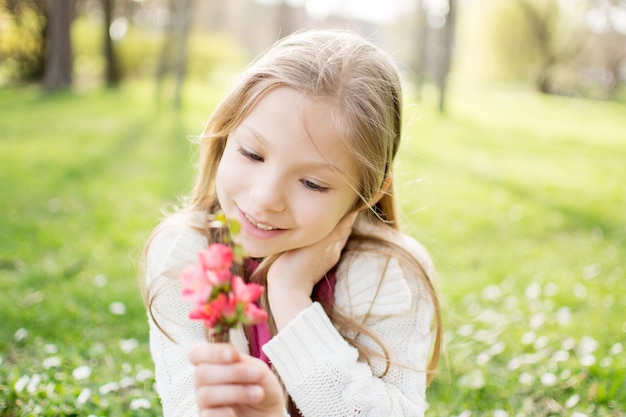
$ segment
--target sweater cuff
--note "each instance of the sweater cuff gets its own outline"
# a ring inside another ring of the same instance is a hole
[[[318,302],[314,302],[311,306],[302,311],[262,348],[281,377],[286,387],[293,387],[297,386],[310,375],[315,372],[319,372],[319,364],[333,362],[338,366],[343,363],[354,361],[358,358],[358,352],[351,346],[345,340],[333,325],[323,308]]]

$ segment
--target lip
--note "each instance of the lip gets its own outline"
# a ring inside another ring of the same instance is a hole
[[[269,239],[283,233],[286,229],[275,228],[277,229],[268,230],[259,228],[249,220],[249,218],[254,219],[252,216],[247,215],[240,209],[238,209],[238,215],[240,224],[244,232],[248,235],[255,238],[262,239]],[[256,223],[268,224],[266,223],[257,221]]]

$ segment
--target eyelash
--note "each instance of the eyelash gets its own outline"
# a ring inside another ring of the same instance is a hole
[[[323,193],[328,191],[329,188],[320,185],[312,181],[305,179],[299,181],[309,190],[315,192],[319,192]],[[264,158],[257,154],[249,151],[241,147],[240,147],[238,151],[243,156],[247,159],[253,162],[264,162]]]

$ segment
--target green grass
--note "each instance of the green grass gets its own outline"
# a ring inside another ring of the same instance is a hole
[[[429,392],[432,416],[623,416],[626,402],[625,318],[626,200],[624,181],[626,154],[626,105],[546,96],[517,91],[476,91],[453,89],[446,117],[434,113],[428,93],[421,105],[407,105],[407,129],[396,176],[407,228],[428,246],[438,266],[446,325],[447,355]],[[0,416],[55,415],[154,415],[158,410],[147,343],[147,322],[137,283],[137,262],[145,239],[160,215],[160,208],[187,191],[193,179],[193,149],[186,137],[200,132],[222,89],[199,83],[187,89],[186,108],[178,114],[155,102],[148,84],[134,83],[115,91],[43,96],[36,89],[0,90]],[[124,315],[110,313],[115,302],[125,305]],[[80,370],[91,369],[90,376],[80,379]]]

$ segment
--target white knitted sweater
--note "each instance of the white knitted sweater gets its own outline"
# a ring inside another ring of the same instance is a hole
[[[367,253],[342,260],[336,272],[335,308],[356,317],[366,318],[366,324],[385,342],[394,364],[384,376],[378,377],[384,370],[384,361],[374,359],[370,365],[359,359],[357,351],[347,343],[328,318],[320,304],[316,303],[303,311],[263,348],[304,417],[380,417],[423,416],[427,406],[425,398],[427,362],[431,346],[431,323],[433,316],[433,304],[426,290],[416,276],[408,276],[395,259],[386,267],[384,280],[379,284],[385,261],[382,257]],[[164,417],[197,417],[194,393],[193,368],[186,357],[191,346],[206,340],[202,322],[187,319],[191,305],[181,299],[178,276],[182,268],[197,261],[197,251],[207,247],[207,239],[188,227],[177,226],[165,228],[155,236],[148,250],[146,276],[147,284],[158,293],[152,306],[157,325],[149,315],[151,353],[156,367],[156,386],[162,402]],[[401,236],[401,244],[418,258],[432,277],[434,273],[427,252],[412,238]],[[231,330],[231,341],[240,352],[249,353],[249,347],[243,330]],[[360,342],[377,350],[377,346],[367,339],[356,336]]]

